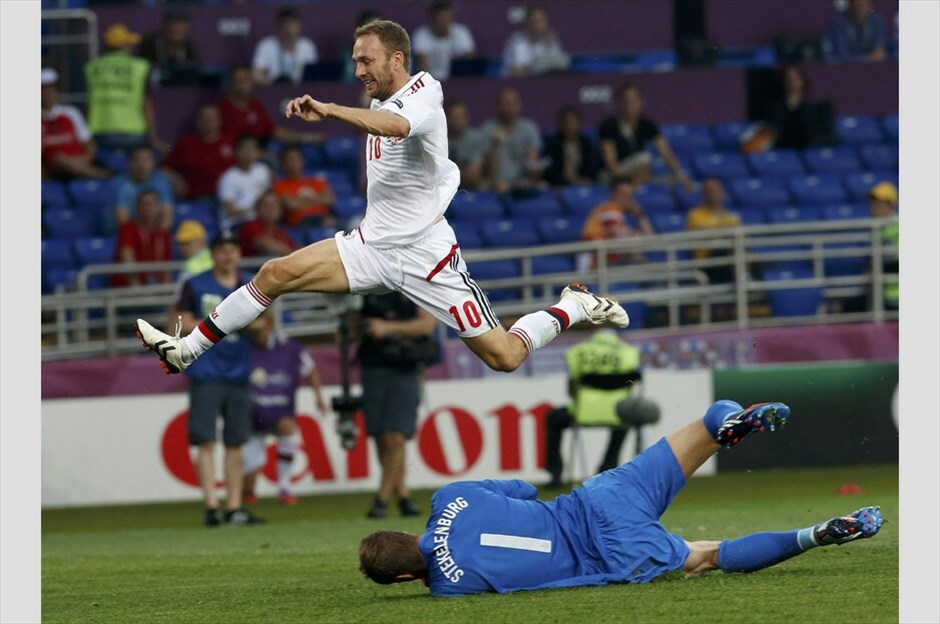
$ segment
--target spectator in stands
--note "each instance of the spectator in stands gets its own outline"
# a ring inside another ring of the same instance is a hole
[[[581,114],[575,106],[563,106],[558,113],[558,130],[547,142],[545,150],[549,163],[544,176],[546,181],[553,186],[588,184],[594,182],[596,174],[596,162],[594,149],[591,140],[581,132]]]
[[[471,190],[480,190],[485,187],[485,181],[483,175],[483,163],[485,154],[487,150],[486,139],[479,130],[471,127],[468,107],[463,101],[453,100],[446,105],[446,117],[447,121],[449,158],[460,168],[461,177],[460,188]]]
[[[152,83],[165,86],[182,85],[193,85],[199,82],[200,74],[200,59],[193,41],[190,37],[190,17],[185,11],[169,9],[164,12],[161,29],[145,36],[141,44],[139,55],[150,62],[152,67],[151,76]]]
[[[148,92],[150,62],[133,54],[134,47],[141,41],[140,35],[131,31],[123,24],[118,23],[108,27],[103,38],[108,52],[86,63],[84,67],[88,96],[89,125],[99,147],[126,149],[143,144],[148,144],[162,154],[166,152],[167,147],[157,133],[154,111]]]
[[[286,8],[279,11],[276,18],[276,34],[262,38],[257,44],[252,64],[255,79],[259,84],[288,83],[298,84],[302,82],[305,65],[318,62],[317,48],[311,39],[301,36],[302,24],[299,12],[293,8]]]
[[[105,179],[111,177],[111,171],[96,164],[96,146],[87,123],[78,109],[73,106],[59,104],[58,74],[55,69],[47,68],[41,71],[41,94],[42,146],[41,150],[42,178],[56,178],[60,179],[83,178]]]
[[[810,85],[805,72],[799,65],[788,65],[781,70],[782,97],[770,103],[767,122],[775,137],[773,147],[780,148],[802,149],[836,144],[838,140],[835,130],[835,114],[831,103],[827,101],[813,101],[808,98]]]
[[[899,224],[897,220],[898,190],[892,183],[883,181],[875,185],[869,193],[869,205],[871,216],[875,218],[895,218],[882,227],[882,242],[886,245],[899,246]],[[899,283],[889,283],[884,285],[884,302],[886,308],[896,310],[899,306]],[[899,263],[897,254],[885,254],[882,267],[884,274],[896,274],[899,270]]]
[[[268,166],[259,160],[260,150],[257,139],[246,134],[236,141],[236,164],[231,167],[220,177],[218,185],[218,198],[220,206],[219,217],[221,229],[234,231],[245,222],[257,217],[255,207],[258,200],[272,185],[272,173]]]
[[[207,233],[201,223],[196,220],[189,219],[182,221],[177,229],[175,238],[184,264],[183,271],[187,278],[211,269],[213,265],[212,254],[208,247]]]
[[[827,59],[831,61],[879,61],[887,59],[886,44],[886,31],[883,17],[873,11],[872,0],[848,0],[846,9],[837,13],[830,21],[829,29],[824,41],[824,48]]]
[[[686,228],[690,230],[726,228],[740,226],[741,222],[739,215],[725,206],[726,193],[722,182],[714,177],[702,181],[702,204],[690,210],[687,215]],[[734,266],[719,266],[703,268],[712,283],[726,283],[734,281]],[[730,250],[713,250],[702,249],[694,251],[694,258],[699,259],[731,255]]]
[[[252,68],[246,65],[237,65],[229,70],[225,94],[217,101],[221,117],[221,128],[223,133],[236,137],[247,135],[254,136],[262,146],[266,146],[267,142],[272,138],[284,143],[322,144],[324,137],[320,132],[298,132],[276,125],[262,103],[253,94]]]
[[[539,157],[542,145],[541,135],[538,127],[533,120],[521,116],[522,104],[518,91],[511,87],[505,87],[499,92],[496,109],[496,117],[490,119],[483,124],[480,130],[488,144],[484,160],[484,173],[492,182],[493,189],[499,193],[529,189],[546,184],[541,180],[542,166]]]
[[[547,10],[543,6],[536,4],[529,4],[526,10],[524,30],[515,32],[506,41],[503,58],[505,76],[518,77],[566,70],[570,65],[570,57],[563,51],[560,41],[550,25]]]
[[[207,197],[215,197],[219,179],[224,172],[235,163],[235,153],[234,138],[221,132],[221,120],[218,105],[207,101],[197,108],[195,116],[196,131],[180,137],[163,162],[163,171],[168,174],[173,184],[174,196],[195,199]]]
[[[168,231],[161,224],[162,207],[159,193],[155,189],[144,188],[137,197],[134,218],[123,223],[118,229],[115,256],[115,263],[156,262],[167,262],[171,260],[171,243]],[[169,271],[128,274],[114,274],[111,279],[111,285],[117,287],[170,282],[172,277]]]
[[[284,220],[289,226],[301,227],[327,225],[334,225],[335,221],[334,217],[330,212],[336,200],[335,195],[326,179],[305,174],[305,162],[302,150],[295,146],[289,146],[281,150],[280,158],[282,177],[274,182],[272,189],[280,199],[284,212]]]
[[[653,235],[655,232],[645,212],[634,196],[634,186],[628,178],[617,178],[610,185],[610,200],[595,207],[588,216],[582,229],[582,240],[608,240]],[[645,255],[640,252],[629,254],[611,253],[607,254],[607,265],[615,265],[629,263],[641,263],[646,261]]]
[[[133,211],[139,194],[144,187],[158,192],[161,208],[160,223],[163,228],[169,230],[172,226],[174,219],[174,200],[170,181],[166,175],[155,168],[155,158],[152,149],[147,146],[137,146],[130,152],[128,173],[115,178],[112,186],[114,197],[114,214],[117,224],[122,224],[134,217]]]
[[[475,43],[470,31],[465,25],[454,22],[454,10],[450,2],[434,2],[428,9],[428,24],[418,27],[411,38],[416,70],[427,71],[435,78],[442,81],[449,77],[452,59],[472,57],[475,52]]]
[[[687,191],[691,192],[695,186],[676,158],[667,140],[661,134],[657,125],[650,119],[643,115],[644,101],[641,91],[635,84],[625,84],[618,89],[619,115],[605,120],[600,124],[598,135],[604,178],[627,176],[635,183],[640,184],[650,180],[652,176],[652,157],[646,146],[651,144],[658,152],[678,183]]]
[[[257,219],[245,222],[240,229],[239,238],[243,257],[271,256],[280,256],[289,254],[299,248],[297,244],[282,226],[281,222],[282,212],[281,203],[277,195],[271,191],[267,191],[258,199],[255,209]]]

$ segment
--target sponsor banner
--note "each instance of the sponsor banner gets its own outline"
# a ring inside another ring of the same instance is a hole
[[[48,400],[42,402],[42,504],[47,507],[187,500],[201,499],[194,462],[195,451],[186,440],[187,393],[108,398]],[[553,406],[567,403],[565,375],[535,378],[504,377],[480,380],[427,382],[415,438],[409,442],[407,476],[411,488],[436,488],[456,480],[520,478],[540,485],[549,478],[544,468],[544,416]],[[296,494],[376,490],[379,484],[379,469],[373,443],[361,432],[355,448],[347,453],[335,432],[336,416],[314,417],[312,390],[303,387],[298,393],[298,421],[303,445],[292,466]],[[711,374],[707,371],[651,371],[644,377],[644,395],[661,403],[662,421],[644,430],[644,447],[702,414],[711,400]],[[582,454],[575,462],[573,478],[586,478],[600,460],[609,434],[603,429],[588,429],[581,434]],[[273,437],[269,439],[268,458],[256,489],[261,496],[276,494],[276,458]],[[570,436],[567,432],[561,448],[566,461],[572,461]],[[634,449],[632,433],[624,446],[622,460],[628,460]],[[221,479],[223,450],[217,445],[216,475]],[[713,474],[717,463],[712,459],[698,474]],[[339,393],[338,387],[326,387],[324,393],[327,400]]]
[[[787,426],[777,434],[746,441],[730,451],[718,453],[720,470],[843,465],[875,463],[897,463],[899,458],[897,408],[898,362],[869,363],[759,367],[745,370],[715,371],[714,378],[716,398],[732,398],[746,406],[756,402],[779,401],[791,406],[792,416]]]

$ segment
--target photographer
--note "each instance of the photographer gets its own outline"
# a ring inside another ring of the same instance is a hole
[[[421,513],[410,498],[405,482],[405,443],[414,435],[421,390],[421,375],[424,365],[439,360],[440,348],[432,336],[436,325],[434,317],[397,292],[365,296],[361,312],[362,338],[358,353],[362,376],[362,405],[368,435],[374,438],[382,471],[380,487],[367,518],[383,518],[388,516],[388,500],[394,491],[402,516],[415,516]]]

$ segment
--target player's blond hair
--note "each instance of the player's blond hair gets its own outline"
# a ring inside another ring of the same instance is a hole
[[[355,32],[355,38],[357,39],[365,35],[375,35],[386,50],[389,56],[396,51],[403,53],[403,63],[406,73],[409,69],[411,54],[410,38],[406,30],[398,23],[388,20],[376,20],[358,27]]]

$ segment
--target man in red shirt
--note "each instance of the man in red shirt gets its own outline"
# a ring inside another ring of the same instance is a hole
[[[43,179],[50,177],[69,179],[74,177],[104,179],[110,177],[111,173],[106,169],[94,164],[96,148],[90,130],[83,116],[75,107],[58,104],[58,74],[54,69],[46,68],[41,71],[41,95],[42,141],[41,158]]]
[[[152,189],[146,188],[137,196],[136,215],[135,219],[123,223],[118,230],[115,258],[116,263],[171,261],[171,245],[169,233],[161,225],[162,206],[159,193]],[[171,281],[170,271],[112,275],[111,286],[132,286],[155,283],[167,283]]]
[[[173,183],[175,196],[193,199],[204,197],[215,197],[218,180],[227,169],[235,164],[236,160],[233,136],[221,132],[221,119],[218,104],[206,102],[197,107],[195,118],[196,132],[181,136],[163,162],[163,169]]]
[[[230,70],[225,94],[218,101],[222,122],[222,132],[234,137],[249,135],[255,137],[263,147],[272,138],[285,143],[308,143],[321,144],[324,139],[322,133],[310,132],[298,132],[276,125],[260,101],[252,95],[253,85],[252,70],[249,66],[237,65]]]
[[[284,221],[291,226],[302,226],[333,225],[336,221],[329,211],[335,202],[335,196],[327,181],[322,178],[304,175],[305,163],[302,151],[294,146],[283,148],[280,155],[282,178],[274,182],[272,189],[281,200],[285,213]]]
[[[239,232],[239,239],[243,257],[270,256],[279,256],[286,255],[298,249],[297,243],[291,239],[281,224],[282,209],[279,198],[273,192],[269,191],[261,196],[256,205],[257,219],[244,223]]]

